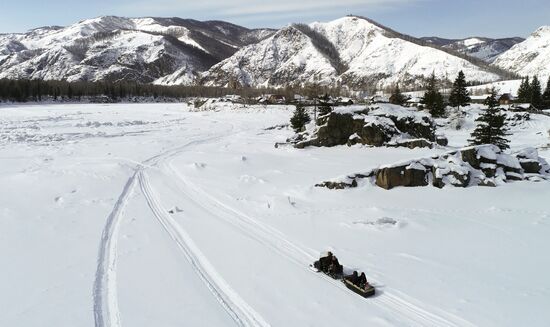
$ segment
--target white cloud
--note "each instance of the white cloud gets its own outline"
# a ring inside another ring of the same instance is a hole
[[[272,21],[302,16],[313,17],[318,14],[332,13],[337,14],[347,14],[354,10],[373,11],[385,10],[427,0],[298,0],[265,1],[261,0],[230,0],[226,1],[214,0],[185,1],[177,0],[161,0],[157,1],[138,0],[121,4],[115,4],[113,10],[127,15],[142,16],[177,16],[193,18],[197,16],[211,18],[251,21],[262,19],[266,21],[267,26]]]

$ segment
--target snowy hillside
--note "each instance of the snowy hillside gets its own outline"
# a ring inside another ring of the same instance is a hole
[[[446,39],[434,37],[424,37],[422,40],[445,48],[455,50],[467,55],[483,60],[491,64],[496,58],[516,44],[517,44],[525,40],[519,37],[511,38],[493,39],[489,38],[477,37],[455,40],[457,39]]]
[[[242,85],[257,86],[261,85],[284,86],[286,82],[303,83],[310,82],[315,76],[321,84],[336,81],[354,87],[367,87],[386,86],[399,82],[405,85],[417,85],[433,72],[440,78],[456,75],[462,69],[469,80],[492,82],[500,77],[486,69],[434,47],[423,46],[405,39],[365,19],[357,17],[345,17],[328,23],[313,23],[309,25],[311,32],[290,26],[257,44],[243,48],[233,56],[216,65],[203,75],[202,83],[206,85],[226,85],[231,81],[237,81]],[[325,43],[326,39],[330,43],[327,47],[333,47],[337,53],[333,58],[315,43]],[[333,63],[341,61],[340,68]]]
[[[231,57],[212,67],[204,76],[201,81],[204,85],[213,86],[224,86],[233,81],[237,82],[243,86],[281,86],[294,83],[298,81],[305,82],[313,82],[315,78],[324,83],[331,83],[335,81],[337,76],[336,69],[331,64],[330,60],[323,55],[314,45],[311,39],[296,27],[290,26],[278,31],[268,39],[244,48]]]
[[[0,326],[122,326],[347,326],[400,327],[547,326],[550,319],[550,261],[546,252],[550,245],[550,182],[516,182],[493,188],[394,188],[390,192],[369,184],[338,192],[313,186],[320,181],[397,162],[442,155],[454,147],[463,147],[481,107],[468,109],[463,131],[452,129],[441,119],[439,131],[448,136],[451,148],[418,149],[352,146],[301,149],[272,146],[295,134],[288,128],[275,126],[288,123],[293,108],[282,106],[246,106],[221,103],[214,110],[194,112],[184,104],[54,105],[0,106],[0,232],[0,256],[4,263],[0,272]],[[378,294],[366,300],[347,289],[342,283],[309,270],[308,265],[327,249],[333,251],[347,270],[364,271]],[[534,146],[548,161],[550,117],[532,114],[531,120],[519,122],[512,127],[512,151]]]
[[[506,52],[499,56],[494,63],[500,67],[514,72],[522,76],[532,76],[537,75],[544,83],[550,75],[550,26],[542,26],[523,42],[516,45]]]
[[[32,30],[24,34],[12,34],[0,35],[0,78],[22,78],[71,81],[124,80],[151,82],[163,77],[161,82],[188,84],[194,81],[195,76],[221,60],[227,58],[244,45],[254,43],[270,34],[271,30],[251,30],[224,22],[201,22],[176,18],[126,18],[107,16],[79,22],[67,27],[48,27]]]

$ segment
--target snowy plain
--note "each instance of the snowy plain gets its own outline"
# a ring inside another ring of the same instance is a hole
[[[547,326],[550,322],[550,237],[550,184],[519,182],[495,188],[399,188],[389,191],[370,186],[336,192],[313,186],[324,180],[394,162],[438,154],[446,150],[352,147],[298,149],[273,146],[293,134],[288,128],[269,128],[288,122],[292,107],[220,107],[213,111],[193,112],[185,104],[67,105],[0,106],[0,257],[5,261],[0,272],[0,326],[468,326]],[[342,284],[308,270],[308,265],[324,250],[332,250],[346,267],[364,271],[379,293],[366,300],[348,291]],[[549,117],[534,115],[532,120],[513,127],[512,149],[534,146],[550,161]],[[476,112],[471,113],[463,131],[443,130],[453,147],[465,146]]]

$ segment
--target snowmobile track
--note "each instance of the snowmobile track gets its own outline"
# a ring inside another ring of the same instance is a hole
[[[152,188],[144,171],[139,171],[139,178],[140,186],[149,206],[155,217],[178,247],[192,266],[197,274],[228,313],[239,326],[269,326],[269,324],[256,312],[226,283],[188,235],[167,212],[167,211],[161,204],[157,196]]]
[[[173,167],[169,160],[161,170],[174,177],[178,187],[186,197],[219,219],[231,224],[240,230],[244,231],[248,236],[262,244],[266,245],[293,262],[309,270],[308,266],[315,258],[311,251],[290,241],[279,231],[233,208],[218,200],[200,188],[187,181],[184,176]],[[440,315],[426,310],[415,304],[413,300],[405,300],[405,294],[401,297],[394,294],[395,290],[386,289],[383,295],[364,300],[400,317],[407,322],[414,322],[414,326],[474,326],[470,323],[450,313],[444,312]],[[318,274],[345,292],[350,292],[340,282]],[[209,204],[204,203],[206,198]]]
[[[151,168],[160,161],[176,156],[189,146],[203,143],[224,137],[230,134],[234,129],[234,125],[230,125],[230,130],[223,134],[212,135],[208,137],[192,140],[182,145],[160,153],[142,162],[136,164],[133,175],[129,178],[106,221],[105,226],[103,230],[98,252],[97,264],[92,292],[93,302],[93,308],[95,327],[120,327],[121,323],[118,305],[116,278],[117,250],[118,230],[123,213],[129,198],[135,187],[139,173],[145,169]]]
[[[95,323],[95,327],[100,327],[111,326],[116,327],[120,326],[120,321],[116,290],[117,241],[118,231],[122,214],[130,196],[133,192],[136,182],[137,170],[128,180],[125,186],[108,218],[102,234],[97,261],[97,266],[93,288],[93,308]]]

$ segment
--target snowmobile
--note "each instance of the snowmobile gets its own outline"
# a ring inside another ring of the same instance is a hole
[[[325,252],[321,254],[320,259],[316,261],[310,266],[313,271],[323,273],[329,276],[334,279],[342,281],[346,287],[355,293],[363,297],[369,297],[375,295],[375,288],[367,282],[365,287],[361,287],[353,283],[345,278],[343,271],[343,266],[341,265],[332,271],[326,269],[327,262],[322,261],[333,256],[331,252]]]

